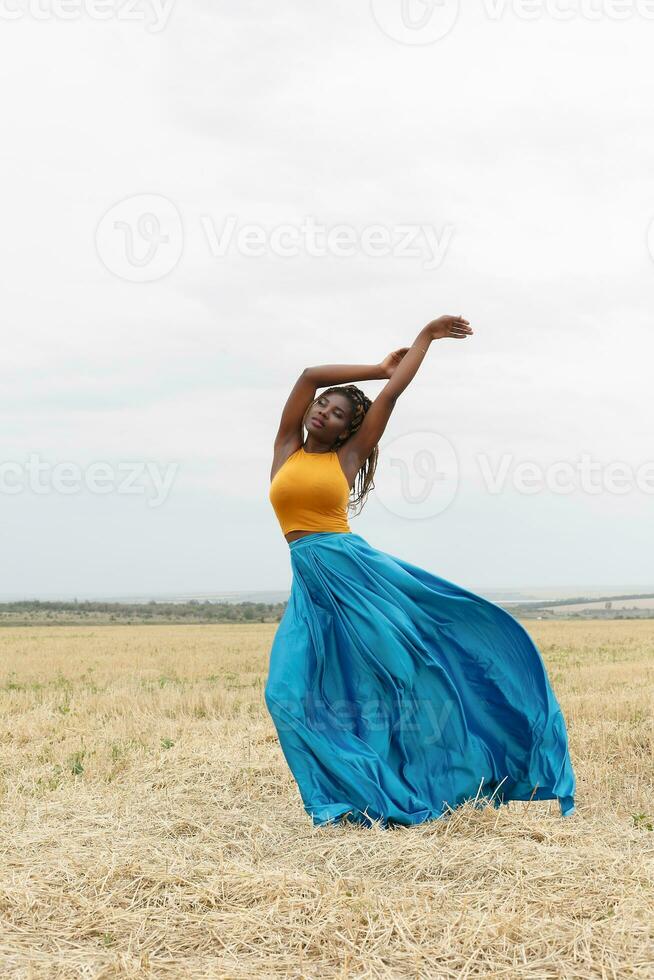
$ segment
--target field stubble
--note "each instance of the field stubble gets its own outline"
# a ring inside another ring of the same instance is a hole
[[[25,978],[266,977],[416,977],[651,978],[654,973],[654,634],[650,621],[548,622],[525,624],[541,651],[565,716],[577,780],[577,816],[561,820],[556,802],[512,803],[498,810],[466,804],[445,820],[410,828],[312,827],[280,748],[262,696],[275,625],[139,626],[5,628],[0,634],[0,789],[2,842],[0,868],[0,975]]]

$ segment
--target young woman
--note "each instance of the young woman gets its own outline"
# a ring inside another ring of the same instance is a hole
[[[400,395],[415,376],[432,341],[443,338],[465,339],[473,333],[467,319],[443,315],[420,330],[412,347],[395,350],[378,365],[332,365],[306,368],[297,380],[284,407],[275,443],[269,497],[289,546],[293,578],[289,601],[273,641],[264,698],[307,813],[315,826],[343,819],[369,825],[415,824],[440,818],[468,799],[487,799],[496,807],[511,800],[558,799],[562,817],[575,813],[575,778],[569,754],[565,722],[538,649],[520,623],[501,607],[432,573],[373,547],[348,526],[347,508],[362,505],[373,484],[379,442]],[[370,379],[389,379],[373,402],[352,381]],[[317,386],[329,385],[316,399]]]

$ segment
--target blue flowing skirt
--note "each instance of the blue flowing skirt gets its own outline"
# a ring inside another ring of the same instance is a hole
[[[523,626],[501,607],[430,572],[377,549],[357,533],[315,532],[289,543],[293,578],[289,601],[273,640],[264,697],[305,809],[315,826],[344,819],[367,825],[415,824],[443,817],[465,801],[496,806],[514,800],[558,799],[562,817],[575,813],[575,778],[570,758],[565,722],[540,653]]]

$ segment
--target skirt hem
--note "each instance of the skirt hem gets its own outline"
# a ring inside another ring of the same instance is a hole
[[[305,807],[305,811],[312,821],[314,827],[340,825],[349,822],[371,826],[376,824],[383,829],[388,829],[394,826],[413,826],[448,818],[455,808],[448,808],[439,813],[435,812],[427,816],[420,814],[414,820],[407,815],[402,819],[383,815],[371,816],[366,810],[362,811],[353,806],[329,804],[315,807]],[[533,802],[533,797],[521,795],[501,798],[494,797],[490,800],[483,799],[476,802],[472,799],[465,801],[475,803],[475,808],[482,809],[489,807],[497,809],[512,802]],[[562,820],[578,813],[573,797],[559,797],[551,793],[538,796],[539,801],[557,800]],[[351,815],[349,821],[342,819]],[[463,804],[459,803],[457,808]]]

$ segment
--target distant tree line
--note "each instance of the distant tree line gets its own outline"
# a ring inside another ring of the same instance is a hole
[[[122,603],[91,601],[43,601],[35,599],[0,603],[0,623],[13,624],[19,620],[27,623],[44,619],[53,622],[73,622],[84,620],[104,622],[219,623],[272,623],[280,621],[287,603],[242,602],[234,603],[192,600],[182,603],[151,601],[147,603]]]

